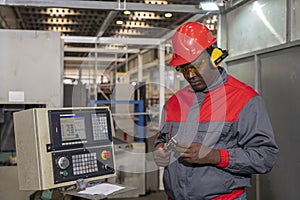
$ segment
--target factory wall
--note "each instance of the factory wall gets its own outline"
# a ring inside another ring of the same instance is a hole
[[[298,121],[300,114],[299,100],[300,98],[300,70],[299,66],[300,60],[300,44],[299,40],[300,36],[300,2],[292,0],[259,0],[257,1],[251,1],[240,8],[226,14],[226,30],[222,30],[227,36],[227,47],[231,55],[226,62],[228,72],[232,75],[245,82],[257,90],[262,96],[265,102],[273,127],[275,135],[280,151],[277,163],[270,173],[254,177],[253,188],[248,191],[248,200],[268,200],[299,199],[300,171],[300,155],[297,147],[300,141]]]
[[[62,85],[63,70],[62,43],[60,37],[60,33],[55,32],[41,31],[8,30],[7,30],[0,30],[0,58],[1,62],[0,69],[0,78],[1,82],[0,87],[0,102],[36,103],[43,103],[50,107],[61,107],[63,104],[63,83]]]

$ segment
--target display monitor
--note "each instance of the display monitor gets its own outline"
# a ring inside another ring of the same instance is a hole
[[[111,132],[112,132],[110,115],[109,110],[104,108],[100,109],[86,108],[88,109],[79,109],[49,110],[49,124],[51,144],[48,145],[48,150],[50,151],[68,148],[86,147],[91,146],[108,144],[112,142]]]
[[[86,139],[86,135],[85,120],[84,116],[77,116],[74,114],[67,114],[65,115],[60,115],[61,136],[62,142],[65,142],[77,140],[84,140]]]

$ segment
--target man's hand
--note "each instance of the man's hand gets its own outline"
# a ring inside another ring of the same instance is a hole
[[[166,144],[165,143],[163,144],[158,144],[156,147],[154,153],[153,151],[154,157],[154,159],[157,165],[161,167],[164,167],[168,165],[169,163],[171,151],[166,151],[162,148],[164,148]]]
[[[220,161],[220,156],[219,151],[206,146],[196,142],[188,143],[178,142],[177,145],[176,150],[180,153],[180,157],[185,161],[190,163],[203,164],[218,164]]]

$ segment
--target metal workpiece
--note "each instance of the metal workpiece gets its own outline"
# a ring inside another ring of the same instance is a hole
[[[176,152],[177,141],[175,140],[175,136],[173,137],[169,140],[167,144],[164,148],[165,151],[175,151]]]

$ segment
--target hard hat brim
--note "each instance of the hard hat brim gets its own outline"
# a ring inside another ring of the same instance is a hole
[[[197,58],[199,56],[197,56],[194,58],[192,58],[188,59],[188,60],[179,55],[175,53],[174,53],[171,60],[170,61],[170,66],[174,66],[174,67],[186,64],[191,62]]]

